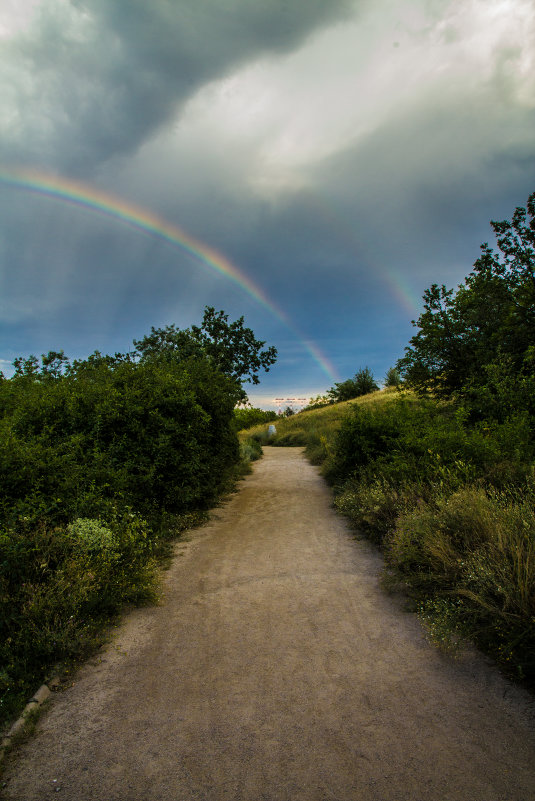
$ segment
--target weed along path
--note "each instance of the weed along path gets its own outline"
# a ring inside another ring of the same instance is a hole
[[[401,611],[400,603],[379,588],[380,559],[365,542],[356,541],[332,510],[329,490],[298,449],[267,448],[263,459],[227,503],[216,511],[210,523],[192,533],[189,542],[177,545],[177,555],[166,577],[162,605],[133,612],[110,644],[75,676],[75,684],[55,697],[37,724],[36,734],[9,761],[3,778],[5,797],[11,801],[41,801],[57,797],[74,801],[434,801],[530,801],[535,798],[535,705],[526,693],[509,685],[477,654],[455,661],[428,645],[416,618]]]

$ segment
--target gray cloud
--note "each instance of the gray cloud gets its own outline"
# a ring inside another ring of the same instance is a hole
[[[316,28],[347,14],[352,3],[348,0],[308,0],[278,0],[267,3],[262,0],[235,0],[223,3],[217,0],[192,3],[188,0],[97,0],[93,2],[57,0],[46,0],[31,27],[4,43],[2,61],[4,74],[2,98],[3,116],[0,157],[4,161],[32,161],[58,168],[89,170],[114,155],[127,155],[175,114],[180,104],[206,82],[220,76],[245,60],[269,51],[282,52],[294,47]]]

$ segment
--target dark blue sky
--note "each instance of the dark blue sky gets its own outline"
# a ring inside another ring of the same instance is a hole
[[[0,9],[0,170],[32,168],[51,182],[79,181],[89,194],[105,192],[183,229],[235,265],[269,300],[269,308],[226,276],[185,251],[138,232],[116,219],[0,182],[0,366],[8,374],[13,357],[63,348],[71,358],[126,349],[153,326],[199,322],[206,304],[244,318],[256,335],[279,348],[279,362],[250,395],[254,404],[268,406],[274,397],[310,397],[368,365],[379,380],[404,352],[423,292],[433,281],[455,287],[470,270],[483,241],[493,241],[489,220],[507,218],[535,188],[535,12],[531,0],[333,0],[205,0],[196,4],[186,0],[12,0]]]

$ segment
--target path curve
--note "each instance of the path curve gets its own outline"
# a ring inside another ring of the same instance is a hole
[[[163,605],[131,613],[111,644],[77,674],[75,684],[56,697],[38,725],[37,732],[7,767],[5,797],[11,801],[42,801],[58,797],[72,801],[469,801],[532,801],[535,797],[535,732],[533,698],[509,685],[478,655],[469,655],[455,662],[427,644],[416,617],[403,613],[398,602],[379,589],[380,559],[367,543],[356,541],[332,509],[329,489],[298,449],[268,448],[262,461],[209,524],[193,532],[189,543],[177,545],[177,556],[166,576]]]

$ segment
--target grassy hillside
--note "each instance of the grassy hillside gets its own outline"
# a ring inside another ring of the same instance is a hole
[[[305,446],[308,459],[314,464],[321,465],[332,451],[336,435],[342,423],[354,405],[365,406],[371,405],[379,407],[398,397],[398,393],[394,390],[383,390],[351,400],[300,413],[286,418],[281,417],[274,421],[277,432],[273,437],[268,437],[268,425],[263,424],[241,431],[239,435],[242,441],[251,438],[263,443],[278,446]]]
[[[392,390],[374,393],[355,400],[301,413],[275,422],[277,435],[268,440],[267,424],[240,434],[273,445],[301,445],[334,487],[336,508],[348,518],[354,528],[377,544],[384,553],[388,580],[404,588],[436,644],[454,651],[468,638],[493,657],[508,675],[533,687],[535,683],[535,506],[534,453],[529,421],[525,416],[512,417],[503,422],[471,422],[464,408],[449,401],[438,401]]]

